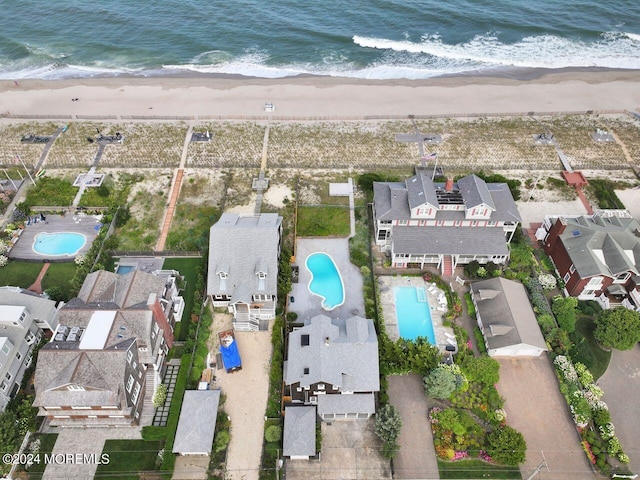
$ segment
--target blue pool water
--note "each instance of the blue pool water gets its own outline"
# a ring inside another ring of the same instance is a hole
[[[115,273],[123,275],[128,273],[134,270],[136,267],[132,265],[120,265],[122,266],[118,266]]]
[[[76,255],[81,248],[86,244],[86,238],[83,234],[68,232],[61,232],[59,233],[40,233],[35,236],[33,247],[33,251],[42,255],[59,256],[71,256]]]
[[[414,340],[418,337],[426,337],[431,345],[436,345],[435,335],[428,300],[424,288],[408,287],[396,287],[394,290],[396,315],[400,337],[409,340]]]
[[[344,288],[341,276],[332,258],[328,255],[324,253],[315,253],[307,257],[306,262],[307,269],[311,272],[312,278],[308,287],[311,293],[323,298],[322,308],[326,310],[332,310],[344,303]]]

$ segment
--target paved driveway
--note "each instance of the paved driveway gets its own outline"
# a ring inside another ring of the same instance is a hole
[[[560,393],[552,364],[546,355],[535,358],[500,358],[500,380],[497,386],[499,392],[504,398],[508,424],[523,434],[527,444],[526,462],[521,466],[522,478],[528,478],[542,461],[544,455],[550,471],[543,469],[535,480],[561,480],[597,478],[592,471],[580,444],[579,438],[564,398]]]
[[[629,467],[632,472],[640,472],[640,400],[640,351],[640,345],[636,345],[632,350],[626,351],[614,350],[607,370],[603,376],[599,379],[598,384],[605,392],[603,399],[608,405],[615,428],[616,434],[620,441],[624,451],[631,457]]]
[[[402,420],[402,427],[398,443],[401,448],[394,459],[394,479],[438,479],[439,475],[431,428],[428,418],[428,405],[423,386],[422,378],[416,374],[400,376],[388,376],[388,385],[389,402],[399,410]]]
[[[380,455],[381,445],[380,441],[374,432],[374,418],[368,420],[348,421],[337,421],[330,424],[322,422],[322,447],[320,460],[288,460],[286,466],[286,480],[365,480],[392,479],[389,462]]]

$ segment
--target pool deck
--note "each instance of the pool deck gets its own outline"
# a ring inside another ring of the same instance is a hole
[[[164,263],[164,257],[132,257],[124,256],[126,257],[121,257],[116,262],[116,271],[119,266],[130,266],[137,270],[148,273],[152,273],[157,270],[161,270]]]
[[[397,287],[414,287],[423,288],[427,295],[437,346],[444,352],[447,345],[454,346],[449,342],[455,342],[454,332],[452,328],[443,326],[444,314],[447,313],[439,309],[438,296],[443,293],[441,289],[434,287],[429,290],[432,284],[424,281],[421,277],[413,276],[414,277],[395,275],[397,276],[378,276],[378,286],[380,294],[380,304],[385,324],[386,333],[391,340],[395,341],[400,338],[396,314],[394,288]]]
[[[52,256],[36,253],[33,249],[34,240],[37,234],[42,233],[53,233],[70,232],[84,234],[87,240],[84,246],[79,250],[79,254],[86,252],[90,247],[97,234],[95,227],[100,223],[91,215],[68,216],[52,215],[46,215],[47,220],[27,225],[24,229],[18,240],[9,253],[9,258],[14,259],[32,261],[50,261],[57,262],[72,261],[76,255],[68,256],[64,255],[60,256]]]
[[[299,238],[297,242],[296,261],[295,265],[299,266],[299,282],[292,285],[292,293],[289,295],[294,297],[294,302],[289,301],[288,310],[297,313],[299,322],[309,319],[319,314],[323,314],[331,318],[349,318],[355,315],[365,316],[364,303],[362,292],[363,283],[359,269],[350,263],[348,238]],[[330,311],[324,310],[321,305],[322,298],[311,293],[308,288],[311,278],[311,274],[305,264],[307,257],[315,252],[324,252],[332,258],[341,275],[345,291],[345,300],[343,304]]]

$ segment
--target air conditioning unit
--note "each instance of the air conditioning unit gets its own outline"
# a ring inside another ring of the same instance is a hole
[[[57,333],[55,336],[55,341],[65,341],[66,339],[66,338],[65,334],[61,333]]]
[[[75,333],[70,333],[67,338],[67,341],[74,341],[72,342],[78,341],[80,337],[79,334]]]

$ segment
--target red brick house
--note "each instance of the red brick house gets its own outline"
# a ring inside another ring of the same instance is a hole
[[[558,273],[565,283],[568,295],[584,300],[596,300],[604,309],[620,306],[640,311],[640,224],[626,210],[597,210],[593,215],[546,217],[543,227],[546,231],[543,242],[544,251],[551,257]]]

